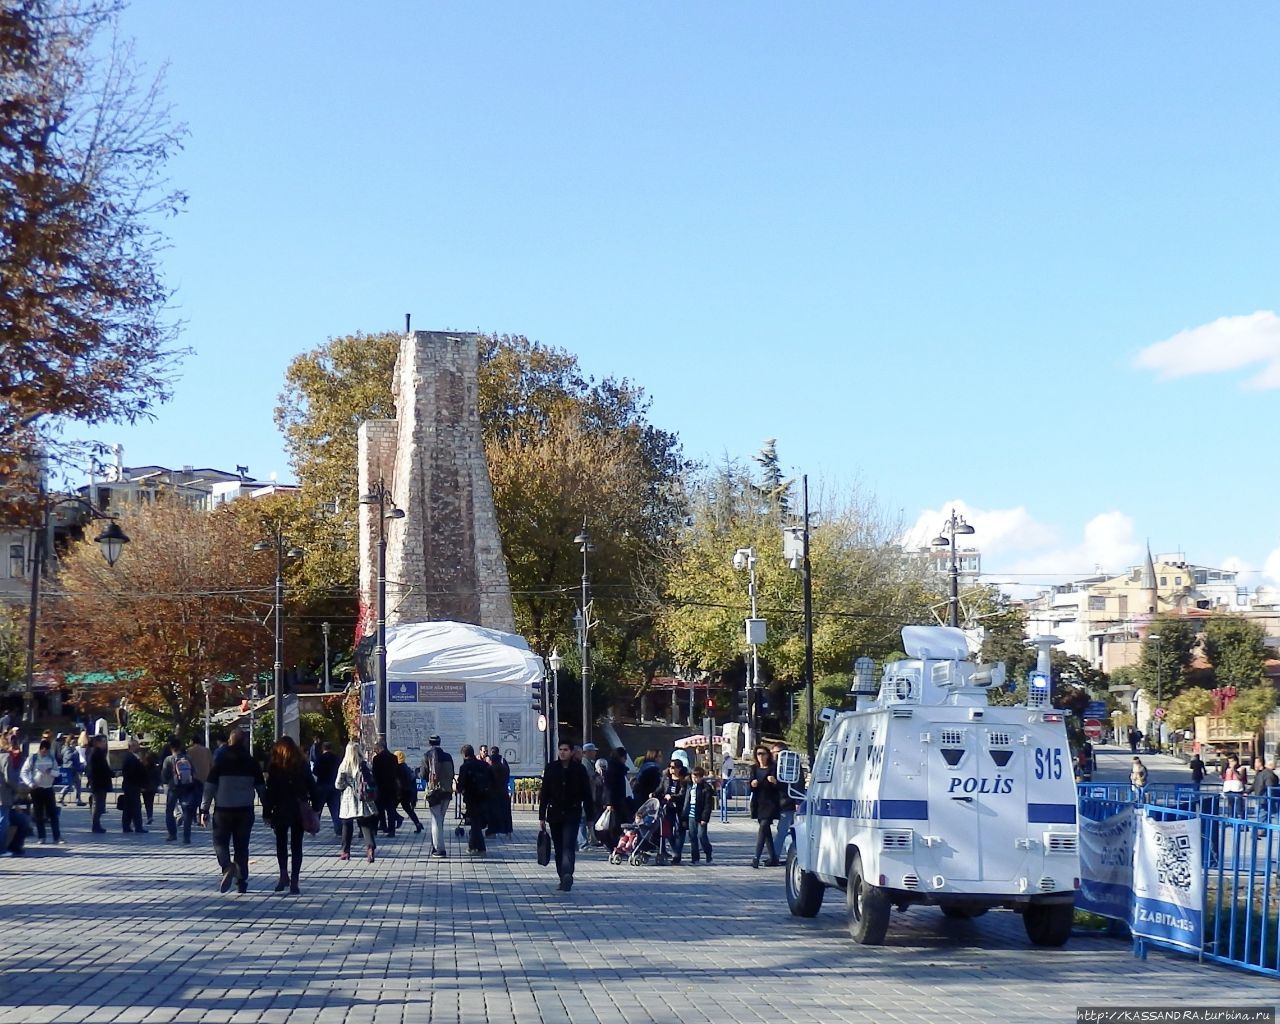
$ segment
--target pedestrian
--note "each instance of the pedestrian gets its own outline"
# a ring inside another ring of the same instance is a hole
[[[1280,817],[1280,806],[1277,806],[1277,799],[1280,794],[1280,777],[1276,770],[1276,759],[1272,757],[1265,760],[1263,767],[1255,772],[1251,786],[1251,792],[1257,797],[1258,807],[1258,820],[1273,823]]]
[[[30,787],[32,810],[38,835],[38,842],[42,845],[46,843],[46,821],[51,827],[52,840],[56,844],[62,843],[59,819],[60,812],[56,802],[54,789],[57,776],[57,761],[52,752],[50,739],[41,739],[36,752],[32,753],[25,762],[21,773],[22,781]]]
[[[700,765],[693,769],[688,806],[687,821],[691,864],[699,864],[700,853],[704,855],[707,864],[711,864],[713,849],[708,834],[709,821],[716,802],[715,788],[707,777],[705,768]]]
[[[470,827],[468,846],[468,853],[474,856],[484,856],[487,851],[484,834],[487,805],[493,791],[493,777],[491,768],[487,763],[477,758],[473,747],[465,743],[461,749],[463,761],[457,772],[455,785],[464,802],[464,811]]]
[[[447,857],[444,822],[446,810],[451,800],[454,787],[454,763],[451,755],[442,750],[440,735],[431,735],[428,740],[429,745],[420,772],[425,782],[426,800],[431,817],[431,856],[438,858]]]
[[[657,750],[650,749],[646,753],[632,785],[633,804],[627,817],[629,821],[639,806],[655,794],[662,787],[664,780]]]
[[[142,794],[147,781],[145,767],[139,755],[140,744],[136,738],[130,738],[121,766],[121,788],[122,832],[127,833],[144,833],[148,830],[143,825],[143,816]]]
[[[340,796],[340,815],[343,824],[342,843],[339,860],[349,860],[355,828],[359,826],[366,845],[366,860],[372,864],[376,857],[376,844],[375,831],[381,814],[375,797],[376,786],[371,766],[361,755],[359,742],[353,739],[347,745],[344,757],[339,766],[336,783]]]
[[[245,732],[238,727],[231,730],[226,747],[214,761],[205,783],[201,811],[201,822],[207,824],[211,805],[216,805],[212,820],[212,840],[218,863],[224,874],[219,887],[224,894],[234,883],[241,894],[247,892],[248,872],[248,850],[254,819],[254,798],[265,800],[265,783],[259,763],[248,753]]]
[[[723,754],[720,767],[720,787],[719,806],[720,820],[722,824],[727,824],[729,820],[729,801],[733,792],[733,779],[735,768],[735,760],[731,751],[726,748]]]
[[[773,856],[775,860],[781,860],[787,837],[794,821],[796,804],[787,785],[778,783],[779,799],[779,815],[777,827],[775,831],[773,847]],[[773,743],[771,747],[772,758],[775,764],[780,753],[787,748],[785,743]]]
[[[80,732],[78,742],[70,742],[64,746],[61,762],[69,774],[67,784],[63,786],[59,794],[59,805],[65,805],[65,801],[74,787],[77,806],[84,806],[82,781],[85,769],[88,747],[88,736],[86,732]]]
[[[503,835],[511,835],[513,831],[513,820],[509,782],[511,774],[510,765],[503,756],[500,748],[494,743],[488,747],[487,761],[493,774],[493,789],[486,815],[486,836]]]
[[[668,765],[668,773],[658,797],[662,803],[660,829],[661,842],[660,851],[656,863],[660,865],[668,862],[676,866],[681,863],[684,840],[687,831],[688,803],[690,795],[690,776],[683,761],[673,758]]]
[[[1226,804],[1225,813],[1230,817],[1243,818],[1244,804],[1244,796],[1248,782],[1247,771],[1241,764],[1238,755],[1232,754],[1228,756],[1226,767],[1222,769],[1222,791]]]
[[[15,807],[16,787],[10,782],[7,772],[0,771],[0,855],[22,856],[25,851],[25,840],[32,832],[30,818]],[[0,757],[8,762],[11,751],[11,741],[10,734],[0,732]]]
[[[313,806],[318,815],[323,807],[328,809],[335,835],[342,836],[342,823],[340,813],[340,796],[336,783],[340,760],[334,751],[332,743],[326,740],[321,743],[321,750],[315,760],[313,772],[316,783],[316,800]]]
[[[1146,767],[1138,756],[1133,756],[1130,777],[1131,786],[1140,793],[1147,783],[1148,771]]]
[[[192,827],[201,795],[201,787],[196,778],[194,766],[181,740],[176,736],[171,736],[168,744],[169,754],[161,764],[161,784],[164,788],[166,797],[165,810],[166,842],[176,842],[178,838],[178,825],[182,826],[182,842],[190,845]]]
[[[416,807],[418,799],[418,793],[414,776],[412,771],[407,764],[404,751],[399,750],[394,753],[397,764],[399,804],[415,827],[415,833],[423,832],[423,826],[416,813]]]
[[[613,821],[610,829],[603,842],[612,854],[621,835],[623,823],[631,820],[633,816],[627,792],[627,753],[624,747],[616,747],[611,755],[606,766],[604,781],[605,798],[613,813]]]
[[[189,745],[186,752],[191,762],[193,773],[200,790],[208,779],[212,766],[212,754],[208,747],[197,740]]]
[[[582,746],[580,762],[586,770],[591,788],[591,810],[588,816],[582,821],[579,838],[579,849],[584,850],[601,844],[596,837],[593,825],[604,809],[604,778],[603,774],[605,763],[599,757],[598,747],[594,743],[588,742]]]
[[[376,789],[376,801],[379,817],[379,828],[385,836],[393,837],[400,819],[396,809],[399,802],[398,764],[395,758],[388,750],[385,741],[379,740],[375,742],[375,753],[370,764]]]
[[[759,868],[762,854],[767,850],[770,856],[766,866],[776,866],[779,862],[774,849],[771,825],[777,820],[780,810],[779,788],[772,755],[768,748],[761,746],[754,751],[755,762],[749,775],[750,801],[750,816],[757,821],[756,851],[752,863],[753,868]]]
[[[583,816],[589,814],[592,808],[590,781],[585,767],[575,759],[572,745],[562,742],[558,748],[558,758],[546,765],[540,790],[538,814],[540,830],[547,830],[549,826],[560,890],[567,891],[572,889],[579,827]]]
[[[1194,753],[1188,765],[1191,775],[1193,785],[1198,791],[1201,786],[1206,774],[1205,766],[1203,761],[1200,757],[1199,753]]]
[[[95,734],[91,740],[86,770],[86,780],[90,794],[91,816],[91,833],[104,834],[106,830],[101,823],[102,816],[105,812],[108,795],[113,789],[114,773],[110,767],[107,754],[107,742],[105,734]]]
[[[142,791],[142,800],[145,813],[146,824],[150,826],[153,822],[154,803],[156,795],[161,787],[161,765],[154,752],[148,749],[143,752],[141,759],[145,773],[145,781]]]
[[[288,735],[278,738],[272,748],[265,779],[264,820],[268,820],[276,836],[276,853],[279,875],[274,891],[278,893],[287,890],[290,895],[300,895],[299,878],[302,861],[303,837],[302,805],[310,806],[316,797],[316,784],[307,762],[295,741]]]

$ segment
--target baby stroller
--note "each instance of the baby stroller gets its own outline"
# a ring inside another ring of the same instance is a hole
[[[633,867],[648,863],[651,857],[658,853],[661,814],[658,800],[650,797],[637,810],[633,824],[623,824],[620,838],[610,858],[611,864],[621,864],[625,858]]]

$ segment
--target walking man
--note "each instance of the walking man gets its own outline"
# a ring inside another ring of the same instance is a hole
[[[567,743],[560,743],[558,750],[558,759],[548,764],[544,772],[539,800],[539,827],[545,830],[549,826],[561,892],[572,889],[578,831],[583,817],[589,815],[592,809],[592,791],[586,768],[574,758],[573,747]]]
[[[113,790],[113,774],[107,758],[107,742],[105,734],[95,734],[90,743],[86,773],[92,811],[91,832],[100,834],[107,832],[100,821],[106,809],[107,794]]]
[[[260,767],[247,751],[244,732],[238,727],[230,732],[226,747],[214,762],[205,784],[201,816],[202,823],[208,823],[210,807],[214,803],[212,836],[215,853],[223,875],[219,892],[227,892],[234,883],[241,894],[247,891],[248,865],[248,847],[254,819],[254,798],[265,799],[264,778]]]
[[[183,744],[178,737],[172,736],[169,742],[169,754],[161,765],[161,784],[165,787],[166,797],[165,812],[166,842],[177,842],[180,815],[184,844],[190,844],[192,824],[200,798],[200,788],[196,780],[194,767]]]
[[[441,739],[439,735],[431,735],[428,741],[429,747],[421,770],[426,784],[425,795],[431,819],[430,825],[432,846],[431,857],[442,858],[447,857],[444,822],[446,810],[450,802],[454,785],[454,762],[451,755],[441,749]]]
[[[476,757],[474,749],[470,744],[464,744],[461,749],[463,760],[456,777],[456,788],[463,798],[465,805],[465,813],[470,826],[468,852],[473,855],[483,856],[486,851],[484,832],[486,820],[486,806],[493,788],[493,775],[489,765]]]
[[[121,773],[123,809],[122,820],[122,831],[126,833],[134,832],[143,833],[147,831],[142,822],[142,791],[146,783],[146,769],[138,754],[140,747],[139,740],[131,738],[128,742],[128,750],[123,759]]]
[[[375,754],[370,763],[376,788],[375,797],[379,815],[379,826],[384,835],[394,836],[398,819],[397,806],[399,802],[399,774],[397,761],[383,740],[378,740],[375,745]]]

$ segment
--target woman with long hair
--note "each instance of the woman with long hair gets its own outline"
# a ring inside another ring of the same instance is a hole
[[[758,824],[755,855],[752,861],[752,868],[759,868],[762,853],[768,850],[767,866],[776,866],[779,862],[774,850],[771,823],[779,818],[781,799],[772,752],[766,747],[760,746],[755,749],[755,761],[750,774],[750,815]]]
[[[358,823],[366,843],[367,862],[374,863],[376,850],[375,831],[379,815],[375,797],[376,789],[371,768],[361,755],[359,741],[353,740],[347,744],[344,758],[339,767],[336,785],[340,793],[340,816],[343,826],[341,860],[349,860],[351,843]]]
[[[279,878],[274,891],[281,892],[287,889],[290,895],[299,895],[299,876],[302,859],[303,827],[299,801],[312,802],[317,788],[307,762],[295,741],[289,736],[283,736],[273,744],[266,774],[264,816],[270,823],[275,833]]]

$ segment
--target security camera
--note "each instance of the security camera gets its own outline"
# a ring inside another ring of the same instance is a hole
[[[735,554],[733,558],[733,565],[735,569],[740,571],[746,568],[748,563],[748,559],[744,550],[740,549]]]

